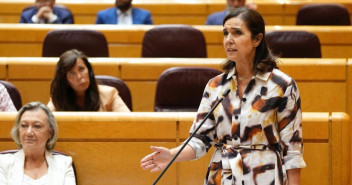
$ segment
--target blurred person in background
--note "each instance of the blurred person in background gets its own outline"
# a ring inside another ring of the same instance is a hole
[[[132,5],[132,0],[116,0],[115,5],[117,7],[111,8],[109,8],[98,12],[97,17],[95,24],[112,24],[123,25],[142,24],[149,24],[149,25],[153,24],[153,23],[150,12],[146,10],[139,8],[133,8]]]
[[[21,14],[20,21],[20,23],[33,23],[48,24],[46,23],[55,24],[73,24],[74,22],[72,13],[66,8],[62,6],[56,6],[55,4],[55,0],[36,0],[35,2],[35,6],[28,7],[23,10]]]
[[[237,8],[246,7],[246,8],[255,10],[257,9],[257,5],[253,2],[247,3],[246,5],[246,0],[227,0],[226,9],[226,10],[218,12],[213,13],[209,15],[206,21],[206,25],[222,25],[223,21],[223,20],[227,14]]]

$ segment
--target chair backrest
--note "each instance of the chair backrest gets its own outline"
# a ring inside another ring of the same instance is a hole
[[[100,32],[93,30],[73,30],[69,29],[67,30],[53,30],[47,33],[46,37],[44,38],[42,54],[43,57],[59,57],[63,53],[68,50],[73,49],[77,49],[84,52],[88,57],[109,57],[108,46],[105,36]]]
[[[221,74],[222,72],[218,70],[213,68],[197,67],[173,67],[164,71],[160,76],[158,80],[156,89],[154,110],[160,112],[174,112],[193,111],[197,111],[202,97],[204,89],[209,80],[217,75]]]
[[[13,103],[17,110],[21,110],[20,109],[22,106],[21,96],[19,91],[18,90],[14,85],[9,82],[0,80],[0,82],[7,90],[10,96]]]
[[[348,10],[343,5],[339,4],[330,3],[326,3],[324,4],[309,4],[302,6],[299,10],[297,14],[296,21],[296,25],[350,25],[350,16]]]
[[[319,39],[314,33],[303,31],[273,31],[266,33],[265,37],[268,45],[274,54],[280,57],[287,58],[321,58],[321,47]]]
[[[18,149],[11,149],[13,150],[8,150],[0,151],[0,155],[3,154],[13,154],[19,151]],[[77,185],[77,177],[76,168],[74,163],[72,159],[72,167],[74,172],[76,183]],[[52,153],[54,155],[59,155],[70,156],[62,152],[53,150]]]
[[[142,57],[164,57],[183,58],[181,57],[203,58],[207,57],[206,44],[204,36],[202,32],[195,28],[187,25],[161,25],[153,28],[147,31],[144,36],[142,44]]]
[[[98,84],[100,84],[114,87],[118,90],[119,94],[119,95],[130,110],[130,111],[134,110],[132,108],[132,104],[131,95],[130,91],[127,85],[120,79],[116,77],[103,75],[96,75],[95,77],[97,81]]]

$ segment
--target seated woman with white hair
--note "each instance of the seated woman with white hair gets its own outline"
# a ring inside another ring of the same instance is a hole
[[[53,155],[52,152],[58,137],[58,129],[56,121],[52,113],[48,107],[39,102],[31,102],[22,107],[18,113],[15,122],[15,124],[11,131],[12,137],[20,149],[18,152],[9,154],[0,154],[0,184],[13,184],[20,185],[39,184],[62,185],[75,185],[76,183],[75,176],[72,165],[72,157],[61,155]]]

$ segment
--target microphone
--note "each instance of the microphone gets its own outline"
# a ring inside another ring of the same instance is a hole
[[[218,100],[216,104],[207,114],[203,120],[191,135],[184,143],[177,153],[176,154],[168,164],[165,169],[161,172],[157,179],[154,181],[153,185],[155,185],[160,179],[173,162],[178,156],[189,142],[194,136],[204,123],[217,107],[230,92],[232,90],[228,89],[227,90],[223,92],[222,97]]]

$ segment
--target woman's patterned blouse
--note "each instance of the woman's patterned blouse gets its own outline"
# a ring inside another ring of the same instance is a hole
[[[194,149],[197,159],[205,154],[213,144],[216,148],[212,160],[209,166],[205,184],[272,184],[287,184],[286,169],[302,168],[306,167],[302,154],[303,153],[301,100],[297,86],[294,80],[276,68],[272,72],[259,73],[251,79],[241,98],[238,92],[235,68],[230,72],[219,75],[210,80],[205,88],[202,100],[195,119],[190,131],[191,134],[203,120],[206,115],[221,97],[222,93],[229,89],[231,90],[230,94],[224,99],[204,123],[189,144]],[[264,181],[268,183],[260,183]]]

